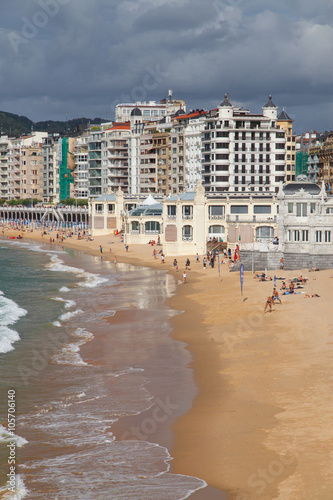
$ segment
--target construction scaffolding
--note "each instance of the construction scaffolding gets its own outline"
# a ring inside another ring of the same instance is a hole
[[[60,203],[66,199],[70,197],[70,185],[74,183],[74,179],[72,175],[72,171],[70,157],[71,153],[69,151],[69,138],[60,138],[59,141],[59,199]]]

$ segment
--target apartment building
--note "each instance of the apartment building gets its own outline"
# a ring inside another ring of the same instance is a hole
[[[205,129],[203,133],[202,147],[203,163],[203,184],[207,192],[227,192],[234,193],[248,191],[257,192],[266,191],[274,193],[278,192],[280,182],[285,180],[286,132],[277,125],[277,109],[270,95],[268,102],[263,108],[263,114],[254,114],[245,109],[236,107],[231,104],[227,93],[224,100],[218,108],[207,115]]]
[[[82,135],[76,138],[74,148],[75,165],[75,169],[73,173],[74,181],[74,197],[81,199],[87,199],[89,196],[88,176],[89,172],[89,162],[88,160],[89,154],[88,150],[89,132],[87,132]]]
[[[22,146],[21,151],[20,185],[19,198],[33,198],[41,200],[43,199],[43,161],[42,144],[33,144],[29,146]]]
[[[0,139],[0,199],[8,199],[9,186],[8,185],[8,154],[10,147],[9,148],[10,143],[10,139],[6,136],[1,136]]]
[[[172,90],[169,90],[168,97],[160,101],[159,103],[155,101],[137,101],[134,103],[120,103],[116,105],[115,112],[115,122],[126,122],[130,121],[131,114],[134,109],[137,108],[141,111],[143,119],[146,122],[159,120],[169,115],[173,115],[180,109],[186,110],[186,101],[179,99],[173,99],[173,94]]]
[[[285,182],[287,183],[295,181],[296,175],[296,135],[293,134],[293,121],[284,110],[278,115],[277,124],[281,129],[285,130],[286,136],[286,159],[285,172]]]
[[[331,195],[333,191],[333,132],[329,132],[321,137],[316,143],[311,146],[309,145],[307,162],[308,166],[308,176],[311,181],[318,182],[324,181],[326,190]]]
[[[42,186],[42,172],[43,168],[42,151],[42,145],[43,139],[48,136],[46,132],[34,132],[33,134],[19,138],[5,139],[2,141],[1,162],[1,171],[3,172],[1,188],[3,194],[6,199],[15,199],[35,197],[41,200],[43,195]],[[7,152],[4,151],[7,147]],[[4,164],[7,163],[7,168]]]
[[[182,188],[179,192],[186,191],[194,191],[198,182],[202,180],[202,134],[205,128],[207,111],[201,110],[196,110],[186,114],[179,112],[173,117],[173,127],[178,134],[182,135],[182,144],[180,144],[177,152],[179,153],[178,164],[180,169],[179,173],[180,179],[183,174],[184,178],[182,181]],[[172,152],[175,153],[174,146]]]
[[[43,201],[47,203],[57,203],[59,200],[59,175],[58,152],[58,142],[59,136],[56,134],[43,139],[42,146],[43,168]]]
[[[143,133],[145,125],[143,122],[142,111],[137,107],[132,110],[130,120],[130,129],[129,133],[127,137],[128,151],[128,193],[133,194],[140,194],[140,171],[141,167],[140,148],[140,138]]]
[[[130,130],[130,123],[128,122],[123,123],[115,122],[112,127],[105,130],[105,136],[107,155],[108,176],[106,188],[110,188],[113,190],[120,188],[127,193],[129,181],[128,180],[129,175],[128,164],[128,137]]]

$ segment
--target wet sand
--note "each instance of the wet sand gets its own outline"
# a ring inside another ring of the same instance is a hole
[[[301,274],[309,278],[308,283],[294,295],[282,296],[282,304],[275,304],[271,313],[263,313],[266,298],[272,292],[273,282],[257,282],[249,273],[245,273],[243,298],[240,293],[239,273],[230,273],[226,266],[222,266],[220,279],[216,268],[204,270],[190,255],[191,265],[187,283],[178,287],[177,294],[168,301],[169,307],[185,312],[171,319],[175,338],[186,343],[193,356],[194,375],[199,392],[191,409],[175,421],[173,445],[170,451],[173,458],[172,472],[195,476],[205,480],[211,486],[192,495],[195,500],[224,498],[222,491],[227,491],[227,498],[239,500],[277,499],[282,500],[328,500],[333,498],[333,469],[331,456],[333,445],[331,382],[333,378],[333,323],[331,319],[331,300],[333,289],[333,271],[309,272],[276,271],[276,275],[291,278]],[[166,256],[164,265],[152,258],[152,247],[132,245],[127,253],[118,238],[112,235],[96,239],[92,242],[68,239],[64,245],[112,260],[116,254],[118,261],[151,266],[169,271],[180,281],[186,258],[178,258],[179,270],[177,274],[172,268],[173,257]],[[40,239],[40,233],[27,233],[25,237]],[[305,299],[305,293],[316,293],[321,297]],[[101,243],[103,247],[103,254],[98,250]],[[278,289],[282,282],[277,280]]]

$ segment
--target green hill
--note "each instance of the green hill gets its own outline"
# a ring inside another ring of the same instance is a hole
[[[21,116],[7,112],[0,111],[0,129],[2,134],[15,137],[30,133],[32,130],[37,131],[42,131],[52,133],[66,134],[75,131],[79,125],[84,125],[88,123],[94,124],[98,124],[106,120],[100,118],[96,118],[92,120],[87,118],[79,118],[66,121],[51,121],[53,120],[46,121],[34,122],[25,116]]]

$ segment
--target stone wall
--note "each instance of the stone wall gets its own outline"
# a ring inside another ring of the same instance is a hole
[[[284,259],[284,270],[312,269],[310,267],[316,267],[320,270],[329,269],[333,269],[333,254],[329,255],[314,255],[308,254],[286,253],[284,254],[280,251],[261,252],[255,251],[241,251],[240,254],[241,262],[244,266],[245,271],[250,271],[255,271],[267,269],[268,270],[278,270],[280,267],[280,260],[282,256]],[[239,270],[239,264],[232,269],[235,270]]]

